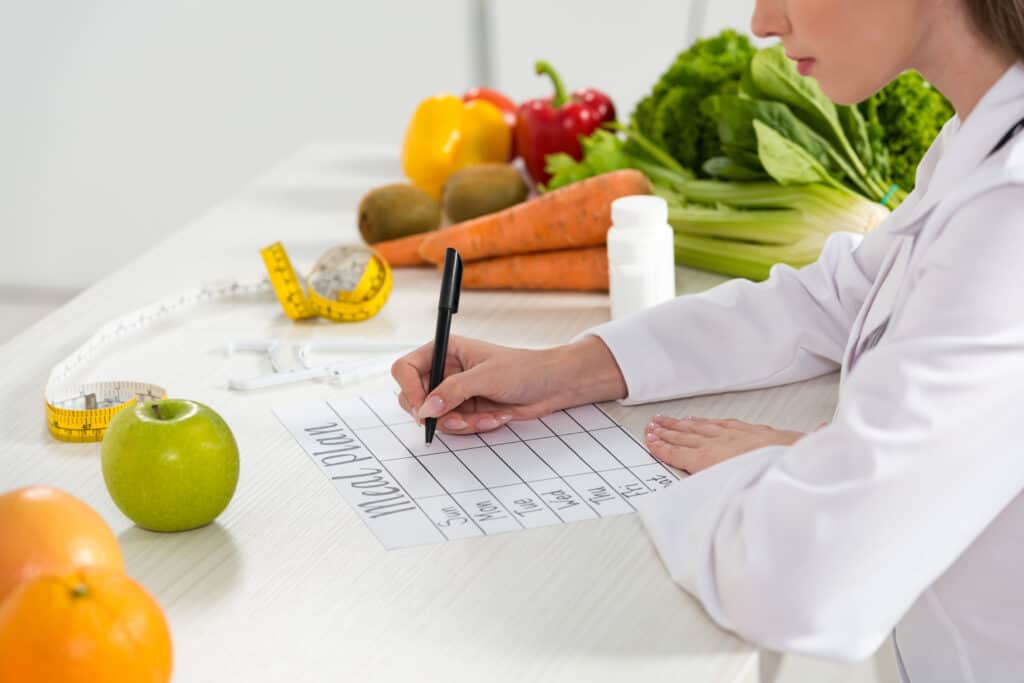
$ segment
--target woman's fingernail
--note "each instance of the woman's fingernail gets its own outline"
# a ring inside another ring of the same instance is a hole
[[[420,407],[418,413],[418,417],[422,418],[435,417],[439,416],[444,410],[444,402],[441,397],[436,395],[428,398]]]
[[[476,424],[477,428],[483,431],[489,431],[498,428],[502,423],[498,419],[492,418],[483,418],[478,420]]]
[[[442,423],[444,428],[451,430],[460,430],[464,429],[468,427],[468,423],[460,419],[456,418],[451,418],[446,420]]]
[[[647,442],[652,444],[658,442],[660,439],[653,433],[649,433],[647,436]]]
[[[500,414],[494,417],[500,424],[504,424],[512,420],[512,415],[508,414]]]
[[[653,420],[647,424],[646,427],[646,431],[650,432],[657,428],[658,424],[654,421]]]

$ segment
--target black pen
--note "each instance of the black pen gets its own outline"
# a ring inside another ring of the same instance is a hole
[[[444,268],[439,302],[429,386],[428,393],[436,388],[443,379],[452,316],[457,312],[461,286],[462,264],[458,251],[449,247],[446,251]],[[437,419],[429,417],[425,419],[425,443],[431,443],[435,432]]]

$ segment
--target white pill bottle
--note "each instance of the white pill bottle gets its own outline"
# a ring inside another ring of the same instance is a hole
[[[607,234],[607,246],[611,311],[611,319],[619,319],[671,299],[675,296],[675,274],[673,232],[667,221],[668,215],[667,203],[663,198],[651,195],[631,195],[614,200],[611,205],[612,225]]]

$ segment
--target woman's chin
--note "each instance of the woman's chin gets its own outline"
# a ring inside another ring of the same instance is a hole
[[[840,105],[852,105],[862,102],[877,92],[887,84],[887,82],[876,83],[874,79],[866,79],[862,80],[848,77],[844,78],[830,78],[827,73],[817,73],[811,72],[811,76],[816,79],[823,92],[833,102]]]
[[[872,94],[872,92],[859,89],[851,89],[848,84],[837,84],[833,87],[829,87],[824,83],[819,80],[819,84],[827,97],[833,102],[839,105],[852,105],[861,102]]]

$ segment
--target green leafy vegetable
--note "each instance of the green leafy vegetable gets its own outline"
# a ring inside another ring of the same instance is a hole
[[[677,264],[758,280],[767,278],[772,267],[779,262],[798,268],[815,260],[829,234],[839,230],[865,233],[877,226],[889,212],[884,207],[857,194],[835,181],[815,159],[764,122],[754,119],[750,125],[756,140],[764,142],[760,154],[770,171],[778,160],[776,172],[790,180],[802,175],[800,184],[784,185],[774,182],[728,182],[676,177],[669,185],[654,179],[658,193],[670,201],[669,221],[675,230],[675,255]],[[631,139],[643,138],[637,131],[627,131]],[[732,161],[719,158],[718,165]]]
[[[603,129],[584,145],[586,152],[582,163],[563,155],[549,156],[549,170],[557,170],[564,178],[616,169],[607,166],[638,168],[650,178],[657,193],[670,203],[669,220],[676,232],[676,261],[680,264],[758,280],[766,278],[773,264],[783,262],[798,267],[815,260],[829,233],[838,230],[866,233],[889,213],[883,206],[857,195],[832,179],[814,158],[766,124],[755,118],[749,125],[756,141],[764,141],[760,156],[769,160],[765,167],[798,184],[788,186],[767,180],[740,182],[697,179],[637,130],[618,127],[625,139]],[[734,162],[720,156],[714,164],[722,168]]]
[[[772,266],[780,262],[799,267],[815,260],[830,232],[839,230],[867,233],[889,213],[880,201],[895,207],[906,193],[888,191],[894,181],[907,190],[912,186],[914,168],[953,109],[916,74],[905,74],[867,101],[855,107],[833,105],[813,79],[801,77],[779,46],[756,52],[744,37],[727,30],[717,37],[697,42],[675,61],[633,113],[631,126],[604,130],[583,141],[584,156],[580,162],[562,154],[548,157],[552,189],[600,173],[631,167],[642,171],[670,205],[669,220],[676,232],[676,263],[752,279],[766,279]]]
[[[766,97],[787,104],[794,113],[818,133],[842,150],[859,174],[867,173],[863,163],[853,149],[840,122],[836,106],[824,94],[816,82],[799,74],[793,62],[784,55],[783,48],[779,45],[758,52],[752,59],[750,67],[753,81],[758,90]]]
[[[758,141],[753,124],[756,119],[771,127],[801,147],[813,157],[832,175],[840,179],[846,174],[854,173],[842,158],[827,141],[794,115],[787,105],[777,102],[735,96],[713,96],[702,102],[702,109],[710,116],[718,121],[719,137],[731,156],[736,150],[742,149],[757,155]],[[758,167],[763,169],[763,161]]]
[[[605,130],[597,130],[591,136],[580,139],[584,156],[579,162],[566,153],[553,154],[546,157],[546,169],[552,176],[547,186],[548,191],[597,175],[615,170],[634,167],[630,156],[625,152],[623,141],[612,132]]]
[[[700,173],[703,162],[710,158],[721,154],[715,123],[699,110],[700,102],[710,94],[736,94],[741,73],[745,70],[756,51],[747,37],[729,29],[714,37],[698,41],[678,56],[673,64],[660,78],[649,95],[640,101],[632,117],[632,125],[642,134],[663,149],[687,169]]]
[[[717,156],[708,160],[703,164],[702,169],[706,175],[720,179],[742,181],[762,180],[768,177],[763,171],[753,170],[741,165],[728,156]]]
[[[836,110],[840,123],[855,152],[869,169],[874,165],[874,154],[864,118],[856,107],[843,105],[837,105]]]
[[[759,120],[754,120],[753,125],[758,139],[758,155],[769,175],[782,185],[821,183],[844,190],[842,185],[833,179],[822,165],[802,147]]]
[[[944,125],[955,113],[952,105],[917,72],[906,72],[880,91],[857,106],[865,119],[872,148],[876,155],[876,165],[885,166],[877,161],[879,154],[887,159],[888,172],[881,173],[881,177],[888,177],[908,192],[914,187],[916,167]]]
[[[830,102],[813,79],[800,76],[779,45],[757,52],[745,37],[728,30],[715,37],[699,41],[679,55],[633,112],[632,126],[692,172],[702,176],[743,178],[763,174],[763,164],[758,157],[751,125],[738,125],[751,114],[752,105],[744,105],[744,111],[733,111],[741,101],[766,102],[773,106],[753,115],[805,149],[839,182],[877,202],[888,196],[892,182],[907,190],[912,188],[916,166],[952,111],[948,102],[916,73],[905,74],[859,106],[837,106]],[[901,190],[887,204],[895,207],[906,193]],[[729,138],[729,128],[723,132],[723,118],[740,137]],[[708,164],[715,157],[729,157],[730,165],[721,160]]]

